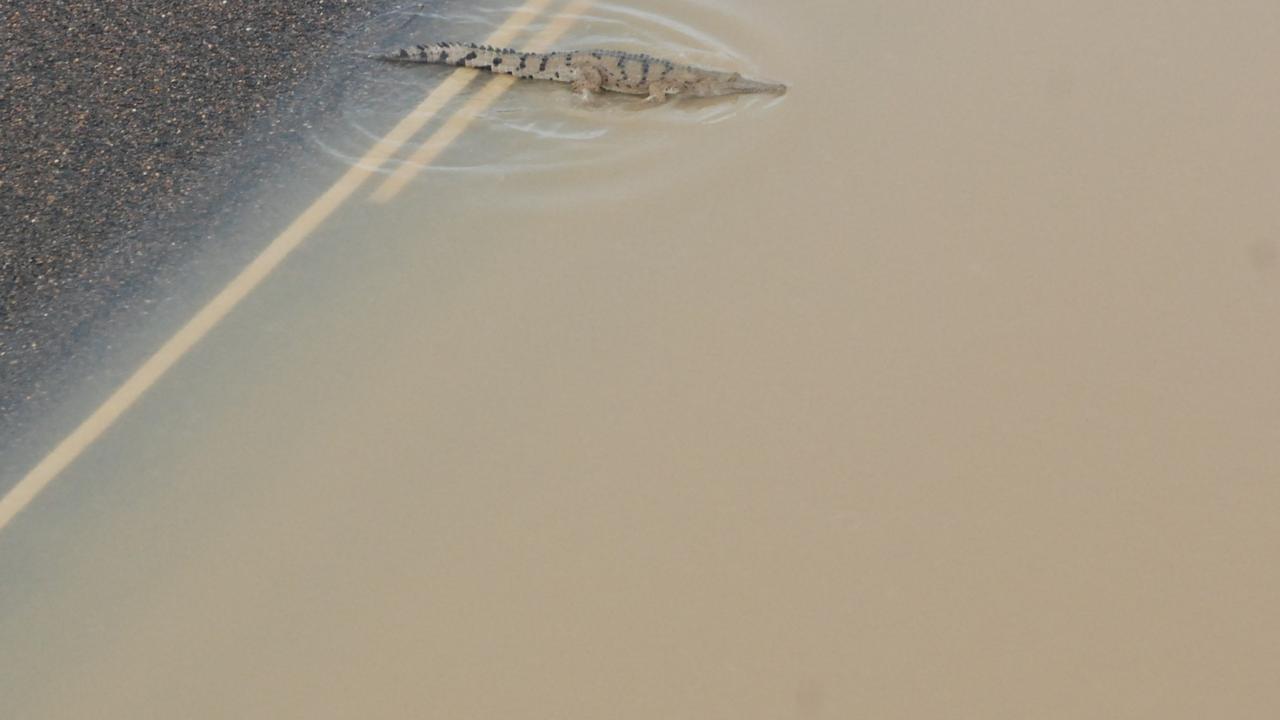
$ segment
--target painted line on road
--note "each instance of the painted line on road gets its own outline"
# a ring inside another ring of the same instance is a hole
[[[400,121],[326,191],[307,208],[211,300],[169,339],[96,409],[0,499],[0,531],[21,512],[64,470],[72,463],[246,297],[266,279],[277,266],[435,116],[440,110],[479,73],[475,69],[459,68],[442,82],[408,115]],[[490,45],[507,45],[550,4],[551,0],[525,0],[484,42]]]
[[[447,147],[490,105],[516,82],[516,77],[508,75],[498,75],[474,94],[465,104],[434,132],[423,143],[408,160],[399,165],[369,197],[375,202],[385,203],[391,200]],[[553,20],[523,48],[523,52],[545,52],[592,4],[594,0],[572,0]]]

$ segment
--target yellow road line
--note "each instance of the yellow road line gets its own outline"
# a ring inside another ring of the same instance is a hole
[[[293,250],[336,210],[401,147],[423,128],[479,71],[460,68],[443,81],[407,116],[371,147],[362,158],[306,209],[225,287],[136,370],[119,388],[0,499],[0,531],[32,502],[45,487],[73,462],[196,344],[203,338],[267,277]],[[550,4],[551,0],[526,0],[484,43],[494,45],[506,45]]]
[[[516,81],[515,76],[499,75],[474,94],[464,105],[423,142],[417,151],[405,162],[395,169],[370,196],[374,202],[385,203],[392,199],[450,144],[490,105]],[[592,4],[593,0],[572,0],[569,4],[536,36],[522,49],[527,52],[542,52],[547,50],[579,17]]]

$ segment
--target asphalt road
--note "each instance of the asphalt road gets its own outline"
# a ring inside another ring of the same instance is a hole
[[[19,443],[71,397],[106,391],[116,378],[100,376],[100,361],[117,350],[116,339],[162,306],[181,280],[183,264],[212,237],[213,214],[234,198],[256,166],[299,147],[296,129],[283,126],[245,145],[250,128],[261,128],[347,30],[389,4],[378,0],[310,0],[306,2],[230,0],[113,0],[21,0],[0,5],[0,301],[0,472],[37,450]]]

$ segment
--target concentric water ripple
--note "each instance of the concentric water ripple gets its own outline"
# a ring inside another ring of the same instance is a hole
[[[503,177],[513,188],[528,187],[528,192],[504,192],[507,203],[542,205],[550,191],[561,206],[567,198],[589,199],[609,189],[599,184],[614,169],[628,172],[629,188],[644,180],[635,174],[654,170],[635,168],[634,157],[662,151],[665,137],[674,132],[695,132],[697,127],[744,119],[783,100],[770,95],[676,100],[654,108],[636,97],[605,93],[585,103],[562,84],[537,81],[518,82],[474,120],[469,129],[418,178],[422,183],[434,176]],[[315,148],[342,163],[354,164],[391,126],[414,108],[453,69],[427,65],[386,65],[365,59],[368,52],[439,40],[482,41],[519,6],[507,0],[477,4],[447,1],[429,11],[414,3],[377,17],[349,40],[344,52],[362,68],[356,73],[334,71],[327,122],[315,124],[308,140]],[[740,43],[751,43],[756,29],[715,3],[681,0],[657,8],[599,1],[575,21],[555,49],[607,48],[638,52],[711,68],[740,71],[749,76],[776,80],[752,64]],[[538,17],[512,44],[519,46],[557,16],[554,8]],[[489,78],[482,74],[441,115],[448,116]],[[442,120],[437,118],[396,157],[407,157]],[[378,170],[385,173],[408,161],[397,158]],[[740,42],[733,43],[711,31],[718,28]]]

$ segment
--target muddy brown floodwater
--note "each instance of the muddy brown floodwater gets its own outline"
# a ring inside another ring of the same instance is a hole
[[[1280,235],[1279,6],[1272,2],[887,3],[640,0],[590,6],[558,45],[635,48],[789,83],[787,96],[673,104],[637,112],[628,97],[582,106],[563,86],[517,83],[392,197],[371,197],[400,162],[384,169],[0,535],[0,696],[15,718],[354,718],[1266,718],[1280,708],[1280,526]],[[338,173],[451,70],[381,66],[314,145]],[[422,23],[457,40],[482,39],[512,8],[482,4]],[[298,197],[328,188],[328,176],[295,178]]]

